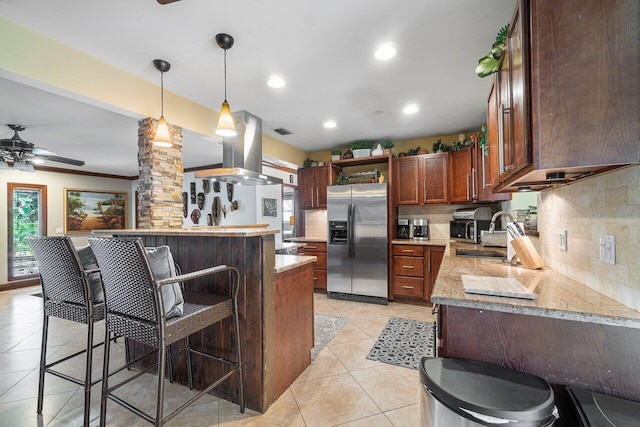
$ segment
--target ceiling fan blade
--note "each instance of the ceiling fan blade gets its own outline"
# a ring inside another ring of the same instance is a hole
[[[84,161],[66,158],[54,155],[40,155],[40,157],[42,157],[48,160],[77,166],[84,166],[85,162]]]
[[[32,151],[34,155],[39,156],[56,156],[56,153],[39,147],[34,147]]]
[[[180,0],[157,0],[158,3],[162,5],[169,4]]]

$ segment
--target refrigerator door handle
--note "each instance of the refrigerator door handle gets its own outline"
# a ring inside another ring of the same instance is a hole
[[[354,231],[353,226],[354,228],[354,206],[351,202],[348,206],[348,241],[349,247],[348,251],[350,260],[355,258]]]

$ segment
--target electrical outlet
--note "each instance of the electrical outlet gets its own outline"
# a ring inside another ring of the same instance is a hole
[[[56,234],[63,234],[63,227],[56,227]]]
[[[600,258],[603,262],[611,264],[615,264],[616,253],[615,242],[615,236],[607,235],[602,235],[600,238]]]
[[[567,251],[567,230],[559,230],[558,234],[559,240],[559,249],[562,251]]]

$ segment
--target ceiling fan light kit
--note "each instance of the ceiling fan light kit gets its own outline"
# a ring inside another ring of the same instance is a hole
[[[172,146],[173,144],[172,138],[168,128],[168,125],[164,116],[164,94],[163,77],[164,73],[170,70],[171,64],[165,60],[155,59],[153,62],[154,67],[161,72],[161,115],[159,119],[154,138],[152,142],[157,146],[167,148]]]
[[[227,92],[226,83],[227,78],[226,67],[226,52],[234,45],[234,40],[232,36],[224,33],[220,33],[215,36],[215,38],[217,45],[224,50],[224,100],[221,107],[215,134],[225,137],[234,136],[237,134],[235,127],[234,119],[229,105],[227,101]]]

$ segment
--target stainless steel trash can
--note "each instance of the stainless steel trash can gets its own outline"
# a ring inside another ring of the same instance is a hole
[[[558,417],[554,402],[554,393],[550,386],[543,378],[489,364],[467,360],[424,357],[420,362],[421,392],[421,427],[456,427],[497,426],[542,427],[552,426]]]
[[[605,426],[609,427],[613,426],[620,427],[640,427],[640,402],[636,402],[593,392],[573,387],[566,387],[567,391],[572,404],[572,409],[569,416],[572,419],[570,425],[578,427],[592,427]]]

